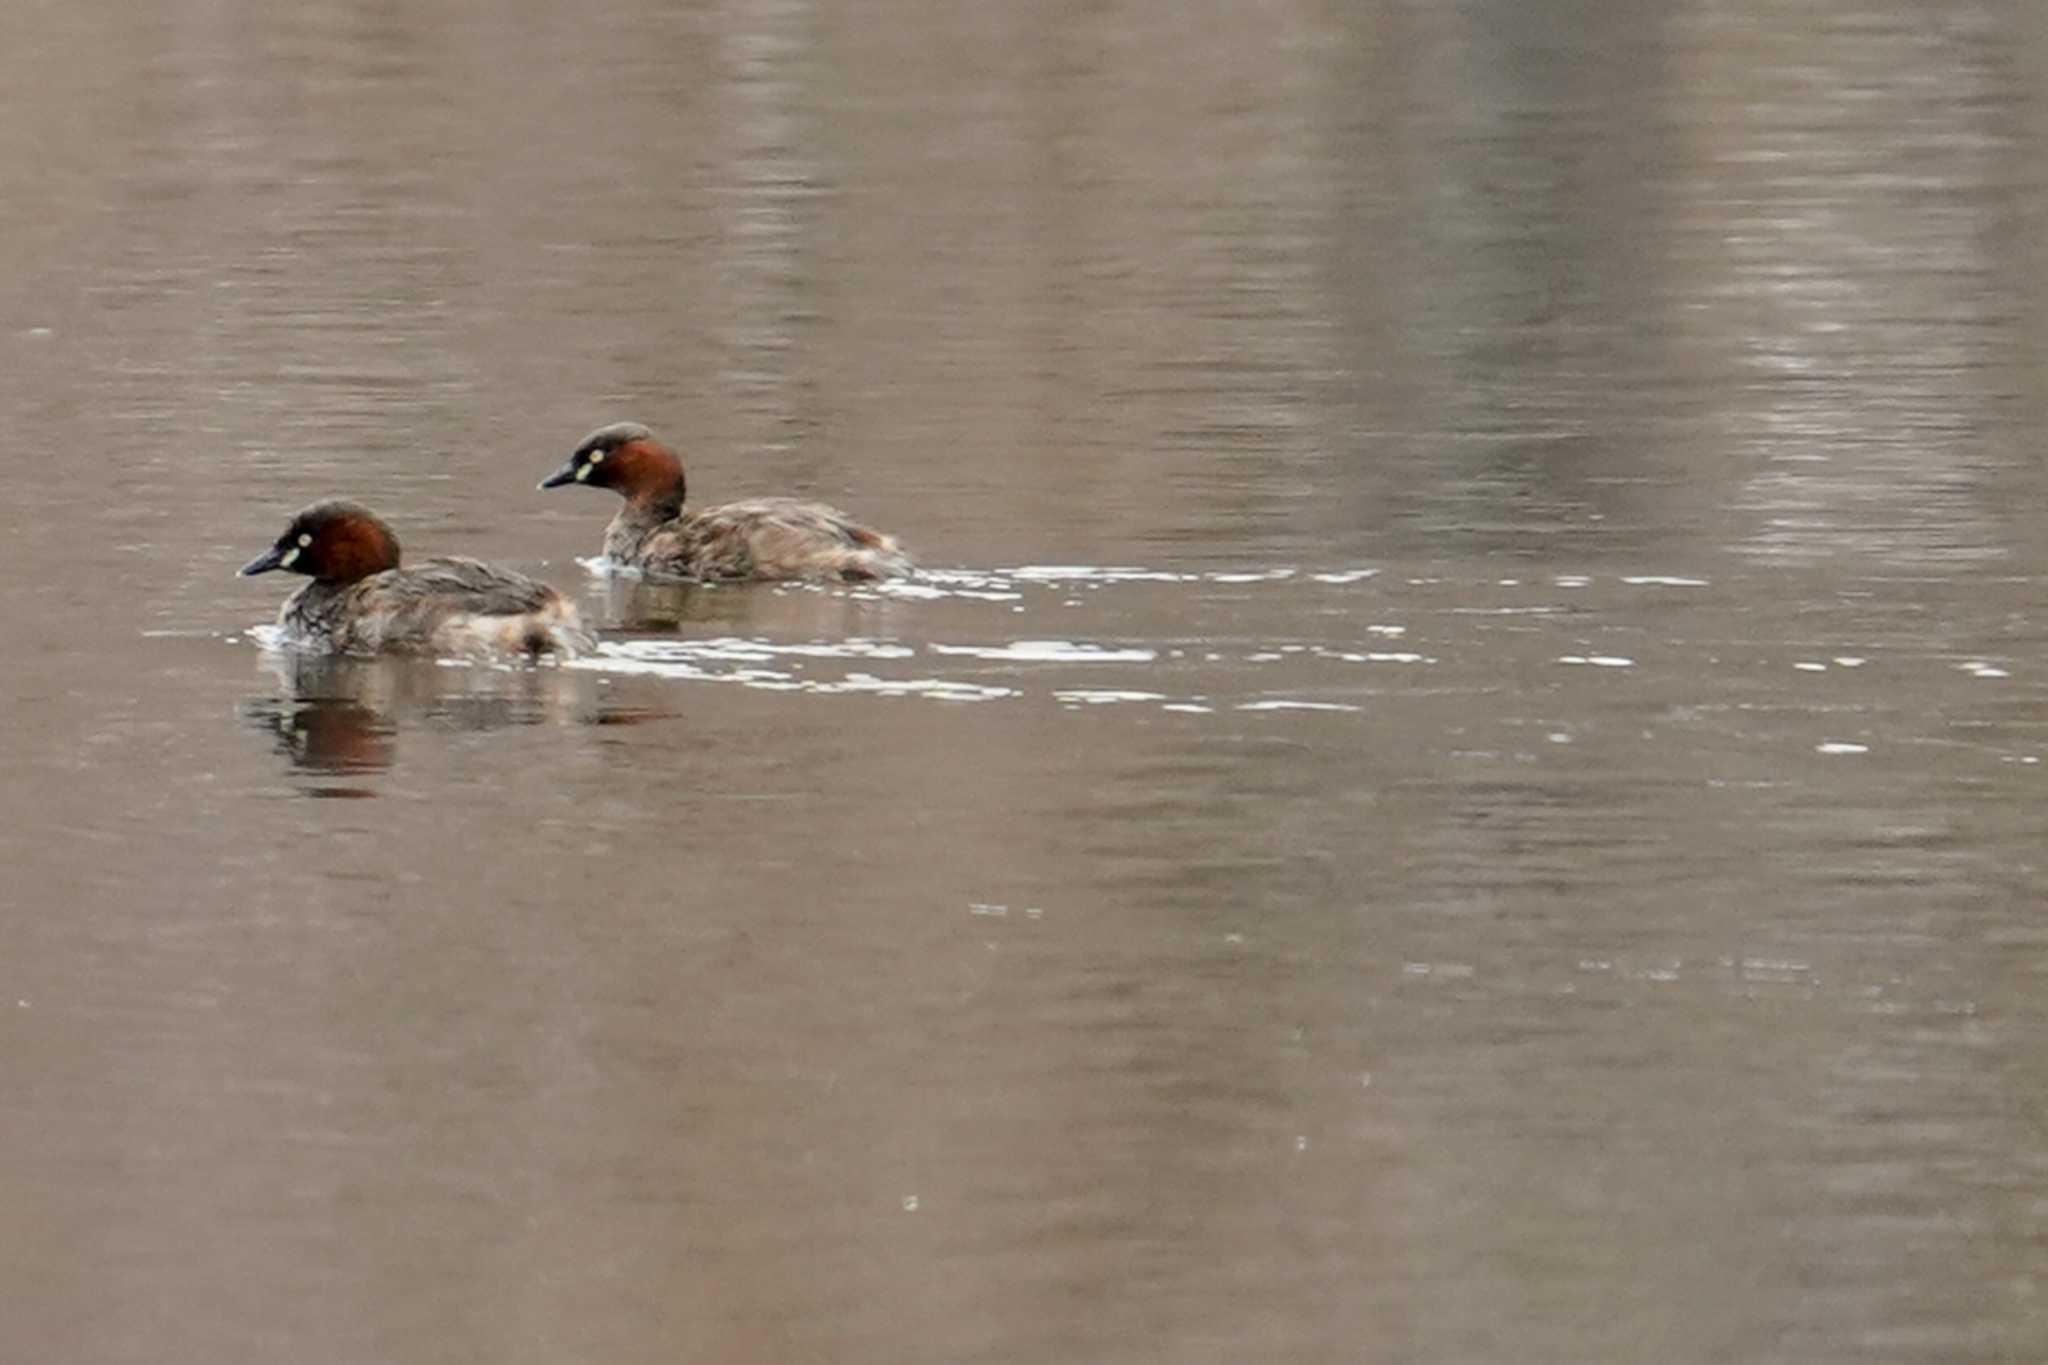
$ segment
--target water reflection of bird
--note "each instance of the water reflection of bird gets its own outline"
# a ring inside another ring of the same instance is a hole
[[[602,696],[597,676],[569,669],[446,667],[425,660],[317,655],[291,650],[264,650],[261,664],[277,681],[276,691],[244,700],[239,711],[251,727],[272,737],[294,773],[335,776],[375,773],[390,768],[396,760],[399,732],[406,727],[469,732],[536,724],[620,724],[649,718],[649,713]],[[366,790],[322,787],[316,795],[370,795]]]
[[[316,699],[298,703],[282,697],[250,698],[243,706],[243,714],[254,727],[274,734],[279,752],[289,759],[294,771],[327,774],[351,774],[383,771],[393,762],[395,727],[372,710],[357,703],[333,699]]]
[[[278,693],[249,698],[240,706],[243,717],[253,728],[269,733],[294,772],[333,775],[372,773],[387,770],[394,758],[396,725],[389,716],[383,687],[375,685],[376,665],[372,662],[267,650],[263,662],[281,685]]]
[[[749,595],[726,592],[694,582],[653,580],[632,576],[609,576],[602,585],[603,626],[631,631],[672,631],[686,625],[729,625],[750,615]]]

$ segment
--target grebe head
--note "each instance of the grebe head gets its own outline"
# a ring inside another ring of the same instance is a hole
[[[239,569],[239,575],[248,576],[281,569],[300,573],[324,582],[345,584],[399,565],[401,552],[398,540],[388,526],[367,509],[350,501],[330,500],[314,504],[299,512],[274,546]]]
[[[574,483],[612,489],[630,500],[672,502],[678,509],[683,501],[685,484],[681,462],[643,424],[627,421],[601,427],[583,439],[560,468],[541,482],[538,488],[547,489]]]

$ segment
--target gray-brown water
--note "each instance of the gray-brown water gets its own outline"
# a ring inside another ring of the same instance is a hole
[[[18,5],[0,25],[0,415],[9,461],[0,589],[11,637],[0,753],[0,1360],[117,1362],[1137,1361],[2015,1361],[2048,1358],[2048,944],[2042,860],[2048,707],[2043,461],[2048,25],[2024,4],[908,4],[215,5]],[[305,501],[342,493],[377,506],[416,553],[480,553],[565,586],[607,630],[600,657],[542,670],[293,660],[251,642],[289,584],[231,577]],[[684,450],[697,497],[789,492],[827,498],[905,538],[937,573],[900,590],[662,588],[589,573],[610,498],[532,489],[586,429],[631,415]]]

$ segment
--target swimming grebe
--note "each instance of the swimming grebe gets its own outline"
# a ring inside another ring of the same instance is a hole
[[[327,653],[536,654],[551,652],[568,657],[594,647],[572,604],[550,587],[518,573],[471,558],[442,556],[401,569],[399,542],[388,526],[366,508],[344,500],[319,501],[299,513],[273,547],[238,570],[244,576],[285,569],[313,579],[284,602],[277,620],[289,645]]]
[[[786,498],[754,498],[698,510],[684,509],[685,481],[680,460],[639,423],[619,421],[587,435],[561,468],[540,483],[542,490],[574,483],[614,489],[626,502],[607,528],[603,552],[612,562],[662,576],[711,580],[791,580],[865,581],[914,574],[914,563],[893,538],[860,524],[829,505]]]

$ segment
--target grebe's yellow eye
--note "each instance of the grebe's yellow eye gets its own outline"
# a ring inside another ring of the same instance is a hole
[[[298,545],[302,548],[310,546],[313,540],[313,536],[309,533],[302,533],[297,538]]]

